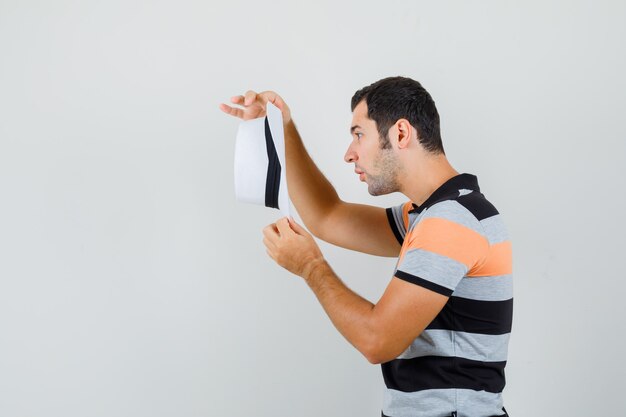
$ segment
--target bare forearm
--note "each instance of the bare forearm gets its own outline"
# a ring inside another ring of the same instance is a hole
[[[320,260],[315,262],[304,275],[305,280],[316,296],[325,311],[338,331],[358,350],[372,363],[372,356],[375,351],[378,340],[380,336],[374,323],[374,305],[351,290],[340,280],[325,260]]]
[[[290,198],[305,224],[314,234],[318,234],[321,222],[327,215],[329,210],[340,201],[335,189],[318,168],[309,155],[305,148],[294,123],[291,119],[284,127],[285,135],[287,178]]]

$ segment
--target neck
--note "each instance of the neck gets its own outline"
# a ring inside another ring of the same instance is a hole
[[[408,197],[411,201],[419,206],[423,204],[434,191],[447,181],[459,174],[450,164],[445,155],[440,155],[430,156],[425,157],[419,164],[415,164],[411,169],[407,169],[400,191]]]

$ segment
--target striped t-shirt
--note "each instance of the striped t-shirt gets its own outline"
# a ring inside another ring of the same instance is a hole
[[[476,177],[469,174],[461,174],[449,180],[439,188],[419,207],[411,202],[387,209],[387,215],[394,233],[402,246],[395,272],[396,277],[450,297],[440,313],[400,356],[381,365],[386,388],[384,394],[382,415],[392,417],[488,417],[505,415],[501,393],[505,385],[504,371],[512,322],[512,257],[511,244],[500,215],[493,205],[481,194]]]

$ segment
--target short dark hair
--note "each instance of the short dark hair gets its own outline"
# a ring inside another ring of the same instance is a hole
[[[354,111],[355,107],[364,99],[368,108],[368,117],[376,122],[381,139],[381,148],[386,149],[390,148],[388,133],[390,127],[398,120],[402,118],[407,119],[417,131],[420,144],[428,151],[436,154],[441,153],[445,154],[441,138],[438,112],[432,98],[419,82],[409,78],[399,76],[382,79],[357,91],[351,99],[351,110]]]

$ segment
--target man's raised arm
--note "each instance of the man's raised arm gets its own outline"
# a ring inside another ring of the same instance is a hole
[[[243,120],[247,120],[265,116],[266,103],[270,101],[282,111],[285,137],[287,179],[290,198],[306,226],[315,236],[332,244],[349,249],[381,256],[398,256],[400,246],[389,224],[384,208],[343,202],[332,185],[325,177],[313,161],[306,150],[291,116],[290,109],[279,95],[271,91],[259,93],[248,91],[245,95],[232,97],[231,102],[244,108],[223,104],[219,107],[226,113]]]

